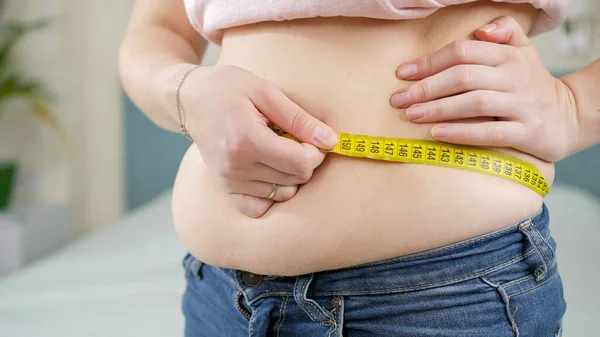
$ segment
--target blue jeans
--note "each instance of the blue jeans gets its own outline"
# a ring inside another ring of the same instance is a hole
[[[246,336],[300,336],[304,337],[333,336],[394,336],[553,337],[562,335],[561,321],[566,309],[561,279],[558,272],[555,256],[556,245],[549,232],[549,215],[546,206],[535,216],[501,230],[436,249],[350,268],[290,277],[259,275],[207,265],[189,255],[183,260],[188,282],[182,305],[186,320],[185,337]]]

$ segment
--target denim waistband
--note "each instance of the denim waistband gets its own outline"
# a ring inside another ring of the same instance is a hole
[[[305,298],[309,296],[377,294],[411,291],[442,286],[478,277],[530,257],[534,262],[536,278],[543,279],[547,271],[555,266],[554,249],[548,241],[550,236],[549,225],[549,213],[545,204],[538,213],[515,224],[493,232],[431,250],[342,269],[321,272],[293,277],[267,277],[259,275],[265,282],[250,286],[243,281],[243,271],[217,267],[236,287],[243,291],[250,302],[265,296],[274,296],[286,294],[294,294]]]

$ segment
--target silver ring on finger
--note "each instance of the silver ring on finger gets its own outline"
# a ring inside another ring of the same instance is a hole
[[[272,189],[270,194],[268,198],[266,199],[270,200],[273,200],[275,197],[277,193],[278,189],[278,185],[274,183],[272,185]]]

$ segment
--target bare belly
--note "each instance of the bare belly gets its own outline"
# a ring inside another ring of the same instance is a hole
[[[313,176],[290,201],[275,204],[261,219],[251,219],[235,211],[204,165],[198,150],[193,145],[183,159],[174,188],[173,211],[176,229],[184,245],[193,255],[209,264],[271,275],[292,275],[345,267],[431,249],[505,227],[538,211],[543,201],[539,195],[515,183],[482,174],[437,167],[379,162],[329,155]],[[393,109],[388,102],[391,93],[409,83],[397,80],[393,72],[401,63],[434,51],[455,40],[470,38],[475,29],[499,16],[512,15],[528,30],[538,13],[530,5],[512,5],[483,2],[443,9],[424,19],[408,21],[386,21],[344,18],[323,18],[251,25],[226,31],[219,63],[241,67],[273,82],[300,106],[338,131],[393,137],[431,139],[431,125],[417,125],[407,121],[403,110]],[[528,161],[539,169],[551,184],[554,177],[554,165],[510,149],[500,150]]]

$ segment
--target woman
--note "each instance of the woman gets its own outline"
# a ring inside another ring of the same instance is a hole
[[[555,244],[548,232],[548,214],[540,195],[514,182],[471,172],[433,166],[397,164],[325,154],[338,142],[337,132],[432,140],[434,135],[445,141],[500,146],[493,149],[534,165],[551,185],[555,171],[551,162],[599,141],[592,126],[597,117],[586,100],[588,87],[554,80],[544,68],[524,36],[552,28],[564,17],[565,1],[525,1],[521,4],[480,1],[414,1],[276,2],[242,1],[232,2],[186,1],[187,17],[181,1],[138,0],[121,53],[122,81],[133,100],[157,125],[192,136],[195,143],[184,156],[174,190],[173,210],[176,229],[189,254],[184,263],[189,281],[183,304],[187,336],[560,336],[565,305],[554,255]],[[207,42],[196,31],[223,47],[217,66],[196,68]],[[540,138],[559,129],[566,136],[548,150]],[[587,110],[562,118],[558,111],[575,111],[574,94]],[[271,130],[274,123],[302,142],[280,137]],[[476,32],[477,37],[506,45],[473,41],[473,32],[498,17],[494,24]],[[534,144],[525,136],[533,126],[537,133]],[[577,120],[588,123],[585,133],[578,127]],[[433,121],[453,120],[435,128]]]

